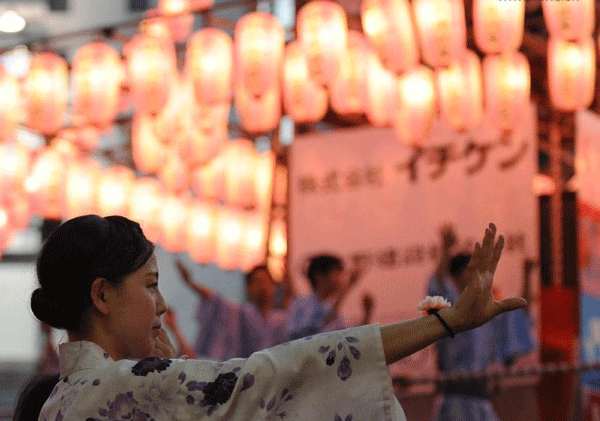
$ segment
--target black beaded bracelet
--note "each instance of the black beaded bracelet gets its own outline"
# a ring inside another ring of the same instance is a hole
[[[453,338],[455,337],[455,334],[448,324],[446,323],[438,313],[439,309],[431,309],[427,310],[428,315],[429,314],[433,314],[440,322],[445,328],[449,334],[450,337]]]

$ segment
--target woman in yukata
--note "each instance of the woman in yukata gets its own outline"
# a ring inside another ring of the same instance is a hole
[[[503,312],[524,307],[527,301],[518,297],[495,302],[491,294],[492,278],[504,244],[501,236],[495,241],[496,227],[487,229],[481,246],[476,246],[469,267],[468,284],[454,306],[417,319],[382,326],[369,325],[307,337],[254,353],[248,358],[217,362],[205,360],[176,359],[161,326],[161,317],[167,308],[159,289],[159,272],[153,244],[145,238],[138,224],[120,216],[103,217],[88,215],[72,219],[59,226],[46,241],[38,257],[37,274],[40,285],[32,294],[31,305],[36,317],[54,327],[67,330],[69,341],[60,345],[60,379],[40,412],[40,420],[231,420],[317,420],[321,421],[380,420],[405,420],[404,414],[394,396],[387,366],[449,335],[477,327]]]

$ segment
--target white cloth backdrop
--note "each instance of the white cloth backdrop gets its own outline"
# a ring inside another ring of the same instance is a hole
[[[303,274],[307,257],[320,252],[331,252],[341,255],[348,266],[360,255],[369,267],[360,283],[348,298],[343,308],[344,315],[354,322],[361,318],[361,295],[367,291],[374,295],[376,302],[373,322],[386,323],[417,316],[416,305],[423,298],[427,281],[436,266],[440,226],[447,221],[455,225],[459,236],[458,250],[471,250],[489,222],[495,222],[508,241],[497,274],[497,285],[502,295],[521,294],[522,261],[526,257],[536,258],[538,253],[538,233],[537,200],[532,191],[532,179],[537,167],[535,112],[533,105],[516,132],[502,143],[486,121],[469,133],[455,134],[436,121],[430,138],[419,152],[397,141],[392,129],[367,127],[298,136],[291,148],[290,173],[290,226],[289,253],[292,278],[299,293],[308,293],[309,285]],[[398,372],[408,370],[413,374],[433,374],[433,347],[395,365]]]

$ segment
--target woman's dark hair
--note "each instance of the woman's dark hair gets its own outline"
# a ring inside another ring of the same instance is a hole
[[[467,267],[471,258],[471,255],[466,253],[460,253],[451,258],[450,263],[450,268],[449,270],[451,277],[456,278],[462,274],[462,273]]]
[[[102,217],[95,215],[87,215],[74,218],[65,222],[55,229],[45,242],[38,256],[36,270],[40,287],[33,292],[31,299],[31,307],[34,314],[38,319],[53,327],[79,333],[83,325],[85,313],[92,303],[90,291],[92,282],[97,278],[104,278],[115,286],[120,284],[124,277],[141,267],[151,255],[155,246],[145,237],[139,224],[121,216]]]
[[[320,254],[310,258],[310,259],[306,275],[310,283],[313,290],[317,287],[317,275],[327,276],[332,271],[337,270],[344,271],[344,266],[342,261],[338,256],[327,254]]]
[[[251,283],[253,275],[259,271],[263,270],[267,272],[270,278],[272,276],[271,275],[266,265],[259,265],[254,267],[250,270],[250,271],[246,273],[245,278],[246,284],[247,286]]]
[[[59,380],[59,374],[53,375],[41,375],[35,376],[28,381],[23,388],[19,396],[15,411],[13,417],[13,421],[37,421],[43,406],[46,401]]]

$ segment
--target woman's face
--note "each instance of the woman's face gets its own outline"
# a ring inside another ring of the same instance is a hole
[[[116,292],[111,311],[111,330],[116,335],[118,358],[131,358],[135,359],[144,358],[150,355],[154,349],[156,340],[161,326],[161,316],[166,310],[165,302],[158,288],[158,269],[156,256],[154,252],[146,263],[134,272],[126,276]]]

